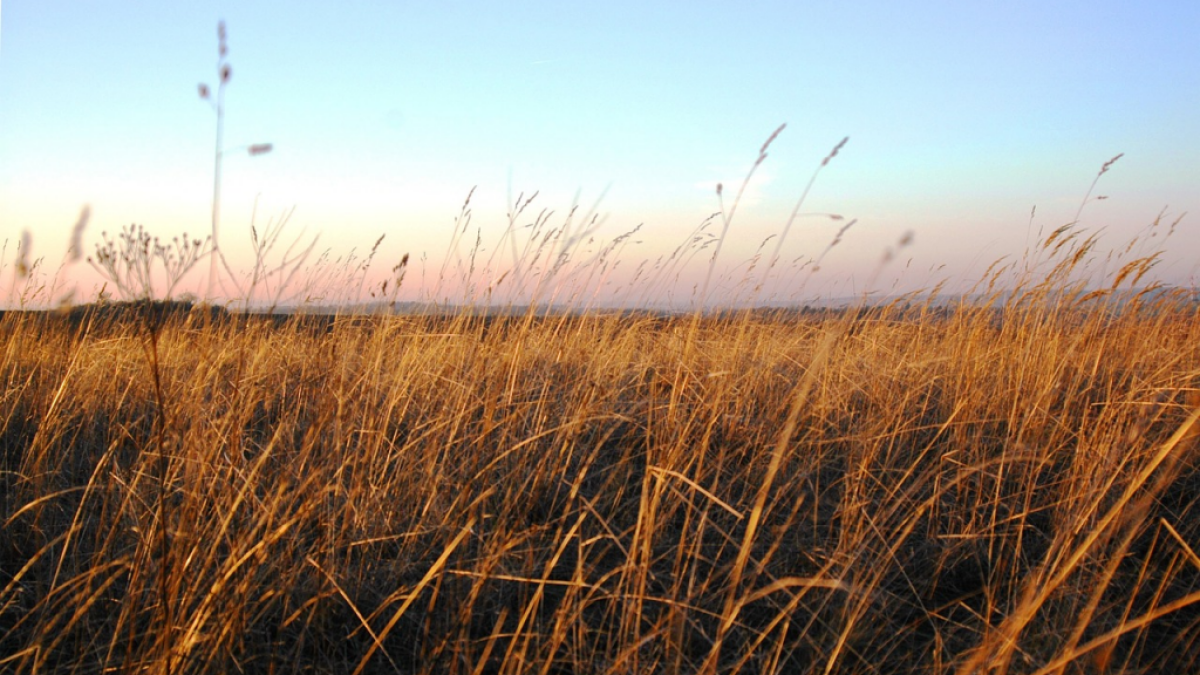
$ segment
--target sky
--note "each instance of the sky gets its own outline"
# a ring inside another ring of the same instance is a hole
[[[18,241],[28,232],[30,260],[41,259],[41,294],[93,299],[105,279],[67,254],[82,209],[90,209],[81,247],[90,256],[101,239],[135,223],[163,239],[211,235],[216,113],[197,88],[218,83],[218,22],[225,21],[231,78],[225,91],[219,241],[228,269],[211,293],[221,301],[248,295],[255,263],[251,233],[284,223],[279,242],[266,258],[266,270],[313,245],[288,291],[299,297],[362,297],[410,254],[400,299],[533,293],[605,303],[786,302],[812,297],[970,288],[998,258],[1028,267],[1033,243],[1068,222],[1099,238],[1089,274],[1101,281],[1119,265],[1108,257],[1138,238],[1131,255],[1162,252],[1152,278],[1195,287],[1200,269],[1200,2],[889,2],[860,0],[794,2],[416,2],[401,0],[191,2],[7,0],[0,5],[0,241],[6,242],[0,286],[7,303],[32,294],[33,280],[18,277]],[[174,292],[210,293],[208,259],[193,266]],[[732,203],[767,138],[784,123],[736,206]],[[541,259],[529,237],[567,231]],[[508,231],[509,203],[537,192],[536,197]],[[788,218],[819,167],[798,219]],[[250,157],[247,145],[271,142],[272,152]],[[463,231],[455,227],[468,194],[470,219]],[[275,293],[269,282],[255,286],[258,301]],[[369,269],[357,272],[382,234]],[[850,139],[825,166],[822,162],[843,138]],[[1100,167],[1123,152],[1094,186]]]

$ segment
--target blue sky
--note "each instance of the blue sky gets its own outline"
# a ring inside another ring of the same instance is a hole
[[[413,258],[405,292],[421,293],[419,261],[424,256],[427,288],[447,250],[459,206],[474,186],[472,226],[462,251],[479,236],[485,258],[502,249],[508,195],[541,191],[530,210],[553,209],[550,226],[559,225],[574,200],[604,216],[595,238],[604,243],[643,223],[622,251],[623,266],[605,284],[677,247],[718,205],[714,184],[724,182],[727,202],[773,129],[786,122],[735,215],[717,267],[716,293],[736,293],[746,264],[764,238],[779,234],[811,173],[841,138],[851,140],[820,175],[803,211],[837,213],[857,221],[813,275],[777,273],[773,296],[918,289],[947,279],[951,287],[970,285],[995,258],[1022,253],[1031,237],[1071,221],[1102,163],[1126,153],[1101,180],[1080,225],[1102,233],[1101,249],[1120,248],[1165,210],[1169,221],[1200,203],[1200,4],[1175,2],[913,2],[645,3],[453,2],[152,2],[9,0],[0,7],[0,238],[10,242],[0,288],[11,289],[13,249],[23,230],[32,233],[34,255],[57,269],[82,205],[92,206],[85,247],[133,222],[163,236],[209,233],[215,114],[197,95],[197,83],[215,84],[216,24],[226,21],[232,78],[226,94],[225,148],[270,141],[274,152],[253,158],[231,150],[224,160],[221,245],[235,270],[249,270],[249,224],[257,196],[259,226],[294,205],[286,236],[320,237],[317,251],[364,253],[384,233],[376,267],[382,275],[407,251]],[[1186,217],[1166,244],[1159,279],[1193,285],[1200,269],[1200,214]],[[820,255],[841,224],[826,217],[803,217],[792,227],[780,255],[787,260]],[[687,296],[705,277],[707,250],[678,279],[675,296]],[[61,275],[88,295],[97,278],[78,264]],[[885,269],[879,258],[909,230],[915,237]],[[199,266],[188,282],[202,289],[209,269]]]

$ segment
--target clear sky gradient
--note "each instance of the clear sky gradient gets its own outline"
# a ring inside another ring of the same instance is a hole
[[[718,263],[715,293],[733,293],[762,240],[780,233],[809,176],[841,138],[851,139],[819,176],[803,211],[837,213],[858,221],[810,277],[779,268],[771,297],[920,289],[946,279],[952,289],[967,288],[997,257],[1021,254],[1030,240],[1072,220],[1101,164],[1125,152],[1100,181],[1080,225],[1101,235],[1102,253],[1143,234],[1145,250],[1166,249],[1155,276],[1171,284],[1196,285],[1200,259],[1200,3],[1156,0],[1065,2],[603,2],[197,2],[6,0],[0,7],[0,239],[9,241],[0,288],[12,294],[15,243],[26,229],[50,274],[60,264],[82,205],[92,206],[84,248],[134,222],[166,238],[180,233],[209,234],[215,116],[197,94],[198,83],[216,84],[217,20],[226,21],[232,78],[226,93],[225,148],[270,141],[274,152],[254,158],[231,150],[224,161],[221,245],[236,270],[249,270],[250,219],[257,195],[259,226],[295,205],[285,237],[320,235],[318,251],[364,253],[384,233],[375,268],[382,276],[407,252],[413,256],[405,293],[429,293],[464,198],[474,186],[472,230],[460,245],[464,256],[478,235],[485,259],[501,249],[508,195],[541,191],[530,212],[553,208],[555,227],[576,199],[586,211],[599,199],[600,243],[645,224],[621,251],[622,267],[606,282],[614,286],[639,263],[672,251],[719,205],[714,185],[724,182],[726,206],[772,130],[787,122],[738,208]],[[790,229],[780,259],[819,256],[841,225],[826,217],[804,217]],[[704,277],[711,246],[680,277],[673,294],[687,298]],[[1190,210],[1170,239],[1143,233],[1165,208],[1167,222]],[[98,279],[82,264],[62,274],[93,297]],[[909,230],[914,239],[881,271],[880,256]],[[201,264],[189,278],[190,288],[204,289],[209,267]]]

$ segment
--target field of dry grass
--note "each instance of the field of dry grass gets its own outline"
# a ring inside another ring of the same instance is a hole
[[[1200,470],[1196,435],[1200,401],[1200,318],[1194,304],[1127,307],[1115,314],[1044,293],[1000,308],[886,309],[816,316],[748,314],[720,318],[627,316],[346,318],[330,322],[185,319],[117,321],[94,316],[75,323],[11,313],[1,321],[3,402],[0,424],[0,670],[15,672],[822,673],[1162,673],[1200,662]]]
[[[19,246],[9,306],[60,305],[63,311],[9,312],[0,317],[0,672],[612,674],[625,673],[1144,673],[1194,671],[1200,660],[1200,311],[1195,290],[1167,289],[1146,276],[1161,258],[1146,242],[1175,228],[1159,219],[1106,259],[1078,219],[1099,179],[1121,155],[1102,165],[1072,222],[1053,231],[1017,261],[997,260],[970,294],[937,300],[941,286],[882,306],[865,301],[843,310],[797,311],[794,299],[855,221],[844,222],[822,254],[780,266],[782,246],[808,188],[775,241],[729,272],[717,264],[741,196],[782,125],[768,139],[730,203],[700,225],[670,254],[644,263],[612,293],[627,308],[672,296],[692,262],[708,263],[684,315],[593,310],[633,230],[590,248],[598,217],[570,212],[558,227],[519,196],[486,261],[465,200],[440,269],[408,316],[393,312],[410,261],[407,253],[381,283],[368,274],[380,241],[363,258],[310,258],[316,241],[277,245],[286,217],[252,234],[254,269],[240,281],[217,245],[216,190],[212,236],[161,241],[139,226],[104,239],[88,262],[104,281],[97,304],[69,309],[75,291],[38,283],[27,234]],[[209,297],[219,290],[234,308],[277,307],[287,293],[342,309],[344,315],[268,316],[161,304],[202,261],[210,265]],[[86,206],[73,233],[67,264],[81,262]],[[906,233],[885,253],[866,288],[913,238]],[[706,312],[764,302],[793,305],[791,310]],[[807,187],[846,143],[844,139],[821,161]],[[114,307],[103,289],[140,301]],[[373,313],[353,313],[369,296]]]

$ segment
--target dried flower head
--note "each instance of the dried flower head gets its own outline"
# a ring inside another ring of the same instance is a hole
[[[824,158],[821,164],[822,167],[826,166],[839,152],[846,144],[848,141],[848,136],[842,139],[832,150],[828,156]]]
[[[829,248],[832,248],[841,242],[845,233],[853,226],[857,223],[857,219],[848,222],[841,227],[837,232],[832,242],[830,243]]]
[[[1098,175],[1102,175],[1107,172],[1112,165],[1121,158],[1122,158],[1124,153],[1120,153],[1113,157],[1105,163],[1103,164],[1101,169]]]
[[[765,156],[768,148],[771,144],[787,126],[784,122],[773,132],[760,148],[760,156]]]

